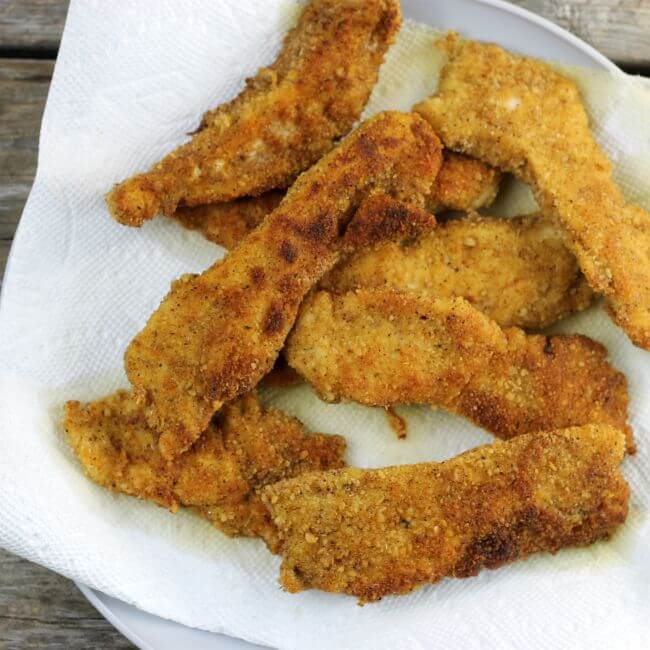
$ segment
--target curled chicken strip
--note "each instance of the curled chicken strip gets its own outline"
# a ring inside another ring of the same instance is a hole
[[[150,171],[133,177],[115,186],[106,198],[112,217],[125,225],[138,226],[160,213],[172,214],[179,205],[195,206],[258,194],[270,189],[289,186],[300,172],[306,169],[332,148],[336,140],[347,133],[359,117],[376,82],[380,65],[402,22],[397,0],[312,0],[303,10],[296,26],[287,35],[280,55],[272,66],[261,69],[237,98],[207,113],[200,128],[190,141],[169,154]]]
[[[146,405],[149,424],[159,431],[162,455],[170,460],[188,448],[206,428],[213,414],[238,396],[250,391],[273,366],[306,293],[338,262],[342,255],[359,247],[392,239],[411,238],[434,225],[435,219],[421,207],[440,166],[441,146],[428,125],[418,116],[391,112],[379,114],[364,124],[297,180],[276,210],[230,254],[199,275],[180,278],[127,350],[124,358],[127,374],[141,403]]]
[[[531,185],[542,211],[551,218],[563,234],[566,244],[575,254],[581,269],[594,291],[604,295],[613,318],[636,345],[650,350],[650,217],[647,211],[626,202],[612,177],[611,163],[590,132],[589,121],[578,89],[573,82],[543,62],[514,55],[494,45],[462,40],[453,35],[440,42],[450,58],[442,71],[437,94],[413,108],[432,125],[447,147],[460,151],[514,174]]]
[[[330,402],[345,398],[362,404],[387,407],[403,404],[420,403],[440,407],[463,416],[500,437],[509,438],[530,432],[595,423],[609,424],[627,433],[629,452],[635,451],[631,430],[627,423],[628,394],[625,377],[607,362],[605,347],[583,336],[556,336],[528,335],[516,328],[503,329],[462,299],[435,299],[383,290],[359,290],[339,295],[322,291],[310,296],[303,305],[300,316],[286,346],[286,362],[312,385],[323,399]]]
[[[181,506],[193,507],[227,535],[261,537],[274,552],[278,547],[277,531],[259,497],[258,489],[275,481],[295,476],[303,471],[331,469],[343,466],[344,438],[320,434],[308,435],[299,421],[275,409],[264,409],[252,392],[225,408],[190,450],[171,463],[164,461],[158,449],[158,434],[147,425],[142,408],[128,391],[119,391],[109,397],[83,405],[75,401],[66,403],[64,425],[68,440],[89,478],[103,487],[150,501],[175,512]]]
[[[282,548],[281,583],[285,590],[293,593],[312,588],[355,596],[363,603],[377,601],[389,594],[405,594],[420,586],[449,577],[463,578],[476,575],[483,568],[493,569],[538,552],[556,552],[562,548],[587,545],[609,536],[627,519],[629,488],[619,469],[625,446],[624,434],[607,425],[586,426],[520,436],[514,440],[483,446],[441,463],[425,463],[369,470],[353,468],[306,474],[265,487],[261,494],[279,531]]]

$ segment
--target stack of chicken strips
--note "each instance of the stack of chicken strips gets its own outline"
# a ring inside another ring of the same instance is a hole
[[[261,537],[271,552],[282,555],[280,583],[290,593],[312,588],[352,595],[368,603],[449,577],[467,577],[540,551],[551,552],[608,538],[627,516],[629,489],[619,470],[622,459],[635,451],[625,377],[608,362],[606,348],[586,336],[533,334],[602,297],[612,318],[637,346],[650,350],[650,217],[642,208],[627,203],[612,178],[612,165],[594,139],[576,86],[547,64],[449,34],[437,43],[447,56],[436,94],[415,105],[410,113],[386,112],[357,123],[402,20],[397,0],[312,0],[303,10],[275,62],[248,80],[241,95],[207,113],[193,137],[150,169],[117,185],[106,196],[111,216],[134,228],[163,214],[230,251],[202,274],[181,276],[124,353],[130,388],[89,404],[66,403],[64,425],[70,443],[90,479],[109,489],[149,500],[172,511],[189,507],[227,535]],[[371,406],[426,404],[465,417],[499,439],[446,461],[369,470],[345,467],[343,437],[308,432],[298,420],[259,403],[255,386],[279,376],[279,365],[311,384],[324,401],[348,400]],[[496,197],[504,171],[532,187],[540,212],[507,219],[478,215]]]

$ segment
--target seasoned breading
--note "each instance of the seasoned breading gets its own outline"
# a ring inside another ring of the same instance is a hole
[[[106,398],[84,405],[74,401],[66,403],[64,424],[69,442],[91,480],[109,489],[152,501],[173,511],[182,506],[192,506],[229,536],[261,536],[273,551],[277,550],[276,530],[260,500],[257,490],[275,481],[295,476],[304,471],[342,467],[345,442],[342,437],[320,434],[308,435],[300,422],[275,409],[264,409],[252,393],[225,407],[192,448],[171,463],[165,462],[158,449],[158,434],[147,426],[143,409],[128,391],[120,391]]]
[[[627,423],[628,396],[625,377],[607,362],[605,347],[583,336],[533,336],[515,328],[503,330],[463,299],[435,299],[383,290],[360,290],[339,294],[320,291],[306,299],[285,351],[288,364],[310,382],[325,401],[335,401],[344,398],[364,404],[384,407],[412,403],[430,404],[459,414],[503,438],[547,429],[581,425],[594,422],[609,424],[628,433],[628,450],[634,451],[631,431]]]
[[[286,193],[280,190],[272,190],[255,197],[246,197],[221,203],[216,203],[190,208],[180,208],[172,216],[187,228],[200,232],[205,238],[229,250],[234,249],[244,237],[254,230],[272,212],[277,208]]]
[[[364,602],[376,601],[389,594],[405,594],[419,586],[446,578],[475,576],[482,568],[495,568],[537,552],[556,552],[563,547],[587,545],[610,536],[627,517],[629,488],[618,468],[624,453],[624,434],[604,424],[587,426],[521,436],[513,440],[480,447],[442,463],[426,463],[369,470],[353,468],[307,474],[266,487],[261,494],[279,530],[283,560],[279,579],[285,590],[293,593],[312,588],[352,595]]]
[[[149,172],[137,175],[114,187],[107,197],[109,209],[114,218],[126,225],[137,226],[159,213],[172,214],[178,205],[195,206],[232,199],[290,185],[298,174],[306,169],[332,148],[336,139],[347,133],[361,114],[377,78],[380,64],[401,23],[398,0],[312,0],[304,9],[295,28],[288,33],[281,54],[272,66],[261,69],[236,99],[206,114],[201,127],[191,140],[168,155]]]
[[[450,151],[444,151],[443,162],[430,194],[427,198],[427,208],[434,213],[441,212],[445,210],[474,211],[492,204],[497,196],[501,180],[501,173],[496,169],[485,164],[478,160]]]
[[[634,453],[635,448],[632,431],[627,422],[629,402],[626,377],[607,361],[607,350],[603,345],[585,336],[579,335],[546,336],[540,335],[527,335],[519,328],[504,329],[508,342],[506,354],[494,354],[486,367],[472,376],[455,403],[450,409],[503,438],[509,438],[530,431],[578,426],[590,423],[609,424],[626,433],[628,453]]]
[[[191,208],[180,208],[172,216],[187,228],[198,231],[207,239],[228,249],[234,248],[243,237],[259,225],[267,215],[275,209],[283,197],[283,191],[274,190],[255,197],[248,197],[229,202],[212,204]],[[444,152],[442,165],[426,200],[427,208],[433,212],[440,212],[446,209],[469,211],[490,205],[498,192],[500,180],[500,172],[476,160],[451,152]]]
[[[251,390],[271,368],[293,324],[303,297],[337,261],[343,252],[390,239],[412,238],[435,223],[434,218],[420,207],[440,167],[441,145],[427,123],[415,115],[386,112],[371,118],[296,181],[278,208],[235,249],[200,275],[181,277],[128,348],[125,357],[126,371],[139,399],[146,403],[149,425],[161,432],[160,441],[162,455],[170,460],[188,448],[206,428],[211,417],[222,405]]]
[[[447,405],[453,404],[464,387],[474,375],[486,367],[495,352],[506,352],[507,339],[499,327],[463,299],[421,299],[416,296],[389,291],[358,290],[341,294],[319,291],[308,297],[304,302],[294,329],[287,341],[285,353],[288,364],[313,385],[323,399],[330,402],[345,398],[367,405],[388,406],[416,403]]]
[[[565,246],[558,230],[539,215],[512,219],[484,218],[476,216],[442,223],[433,231],[412,242],[383,244],[370,250],[359,251],[333,269],[320,283],[322,288],[340,292],[356,288],[387,288],[412,291],[424,296],[437,297],[462,297],[503,327],[515,325],[522,328],[539,329],[552,324],[570,313],[584,309],[593,302],[593,294],[578,267],[575,257]]]
[[[452,36],[440,42],[450,57],[442,71],[438,94],[414,107],[440,135],[445,145],[513,173],[531,185],[543,212],[551,217],[560,229],[592,288],[605,296],[614,319],[637,345],[650,349],[650,217],[646,210],[627,204],[613,180],[611,163],[590,132],[589,121],[576,85],[544,62],[512,55],[495,45],[460,40]]]
[[[579,268],[575,257],[565,246],[560,231],[541,215],[513,219],[485,218],[475,215],[467,218],[450,220],[414,241],[403,243],[389,242],[369,250],[362,250],[345,259],[323,278],[320,287],[341,292],[355,288],[393,288],[438,297],[463,297],[502,326],[516,326],[531,329],[547,327],[569,314],[587,308],[593,301],[594,295]],[[227,248],[233,248],[245,234],[256,227],[282,198],[278,191],[255,198],[178,211],[177,216],[187,227],[199,230],[207,238]],[[445,167],[443,162],[436,183]]]

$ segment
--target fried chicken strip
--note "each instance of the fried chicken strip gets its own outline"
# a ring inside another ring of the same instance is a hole
[[[629,488],[619,469],[625,447],[624,434],[607,425],[586,426],[521,436],[513,440],[480,447],[442,463],[426,463],[368,470],[354,468],[307,474],[266,487],[261,494],[279,530],[283,560],[279,579],[285,590],[293,593],[312,588],[352,595],[364,602],[374,602],[389,594],[404,594],[422,585],[450,577],[462,578],[476,575],[483,568],[493,569],[537,552],[556,552],[563,547],[587,545],[608,537],[627,519]]]
[[[270,370],[294,322],[303,297],[340,258],[343,252],[394,238],[412,238],[436,222],[421,206],[440,167],[441,146],[428,125],[418,116],[389,112],[373,117],[296,181],[278,208],[231,253],[198,276],[187,276],[173,283],[172,289],[143,329],[132,341],[125,354],[126,371],[139,399],[146,403],[149,424],[159,432],[162,455],[170,460],[189,447],[205,429],[213,414],[224,404],[249,391]]]
[[[262,537],[273,552],[278,550],[277,531],[259,497],[258,489],[275,481],[295,476],[306,470],[321,470],[342,467],[345,442],[342,437],[320,434],[308,435],[300,422],[275,409],[264,409],[252,392],[225,408],[190,450],[171,463],[165,462],[158,449],[158,434],[148,427],[142,408],[128,391],[119,391],[109,397],[83,405],[76,401],[66,403],[64,425],[68,440],[89,478],[103,487],[151,501],[175,512],[181,505],[195,507],[199,513],[228,535]]]
[[[377,78],[379,67],[401,24],[398,0],[312,0],[304,9],[295,28],[287,34],[281,54],[272,66],[261,69],[237,98],[206,114],[200,129],[189,142],[176,149],[147,173],[137,175],[115,187],[107,196],[108,207],[113,217],[125,225],[138,226],[158,213],[172,214],[178,205],[192,206],[224,201],[290,185],[298,174],[306,169],[332,148],[336,139],[347,133],[361,114]]]
[[[279,204],[284,194],[281,190],[273,190],[256,197],[247,197],[224,203],[217,203],[191,208],[180,208],[172,216],[187,228],[198,231],[207,239],[230,250],[236,246],[244,236],[257,227]],[[498,191],[501,178],[499,171],[478,161],[446,150],[443,154],[443,162],[426,201],[427,209],[435,213],[450,209],[464,211],[470,211],[489,206],[494,200]]]
[[[636,345],[650,349],[650,217],[644,209],[626,203],[612,176],[612,165],[591,134],[587,115],[575,84],[545,63],[511,54],[494,45],[459,40],[454,35],[440,42],[449,56],[449,61],[442,71],[438,94],[414,107],[440,135],[445,145],[513,173],[531,185],[543,212],[551,217],[563,233],[567,244],[575,254],[586,278],[595,291],[606,296],[612,316]]]
[[[306,299],[294,329],[288,340],[285,353],[289,365],[310,382],[325,401],[352,400],[362,404],[385,407],[413,403],[429,404],[462,415],[500,437],[507,438],[531,432],[594,423],[609,424],[627,433],[629,452],[635,451],[631,430],[627,424],[628,397],[625,377],[607,362],[605,347],[583,336],[555,336],[527,335],[516,327],[503,330],[463,299],[435,299],[383,290],[359,290],[342,294],[320,291]]]
[[[487,165],[476,159],[447,150],[443,154],[443,162],[427,200],[427,209],[434,213],[450,210],[469,212],[490,206],[496,198],[501,182],[501,173],[496,169]]]
[[[408,290],[423,296],[443,298],[462,297],[503,327],[514,326],[537,329],[549,326],[569,314],[586,308],[593,302],[593,294],[578,267],[575,257],[565,246],[559,231],[540,215],[513,219],[485,218],[477,216],[447,221],[415,241],[402,244],[390,242],[374,248],[357,252],[333,269],[321,282],[321,288],[341,292],[357,288]]]

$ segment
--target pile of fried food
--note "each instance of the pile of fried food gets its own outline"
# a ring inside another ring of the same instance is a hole
[[[577,86],[546,64],[450,34],[437,43],[447,56],[436,94],[413,107],[412,113],[385,112],[356,125],[401,22],[398,0],[312,0],[304,9],[274,65],[260,70],[237,98],[207,113],[190,140],[147,171],[116,185],[107,196],[108,209],[119,223],[135,227],[162,213],[230,251],[202,274],[181,276],[125,352],[125,366],[132,388],[91,403],[67,402],[64,426],[70,443],[90,478],[109,489],[149,500],[171,510],[190,508],[228,535],[261,537],[272,552],[282,554],[281,585],[291,593],[312,588],[353,595],[367,603],[449,577],[466,577],[534,553],[606,539],[627,517],[629,489],[619,467],[624,455],[634,453],[625,377],[608,362],[605,347],[585,336],[532,334],[604,296],[610,315],[636,345],[650,350],[650,217],[643,209],[627,203],[612,179],[612,165],[593,138]],[[254,389],[277,374],[282,363],[312,385],[324,401],[348,400],[386,408],[404,404],[426,404],[463,416],[502,439],[447,461],[370,470],[344,467],[345,440],[341,436],[308,433],[298,420],[261,405]],[[540,213],[509,219],[477,215],[494,200],[504,171],[531,185]],[[433,217],[454,209],[465,217]]]

